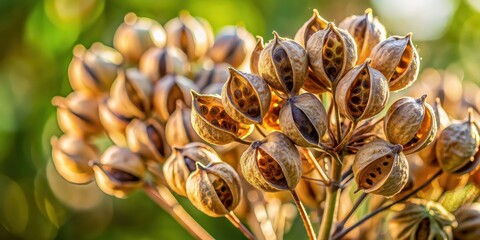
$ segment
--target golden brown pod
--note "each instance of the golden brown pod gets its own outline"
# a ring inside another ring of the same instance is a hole
[[[118,70],[123,66],[123,56],[117,51],[100,43],[95,43],[88,49],[81,45],[74,46],[73,57],[68,69],[68,75],[70,84],[75,91],[81,91],[90,94],[99,95],[108,91],[110,87],[117,75]]]
[[[191,175],[190,174],[196,170],[196,162],[200,162],[205,166],[211,163],[217,162],[221,162],[220,158],[212,148],[205,144],[196,142],[192,142],[182,147],[174,147],[173,152],[168,158],[163,166],[163,172],[168,186],[175,192],[183,196],[187,196],[186,189],[187,178]]]
[[[93,167],[95,174],[97,184],[101,190],[107,194],[120,198],[124,198],[132,191],[143,186],[144,182],[145,168],[143,161],[135,154],[126,148],[120,148],[113,145],[104,152],[99,162],[97,161],[93,162]]]
[[[312,17],[305,22],[302,26],[296,33],[294,40],[304,47],[306,46],[309,39],[313,34],[320,30],[324,30],[327,26],[328,25],[328,21],[322,18],[319,14],[317,10],[318,9],[313,9],[313,13]]]
[[[230,117],[225,111],[223,107],[221,97],[217,95],[203,95],[199,94],[194,91],[191,91],[192,97],[192,104],[191,119],[193,128],[201,138],[210,143],[219,145],[223,145],[235,141],[239,141],[252,133],[254,126],[252,125],[248,125],[237,122]]]
[[[100,121],[110,139],[117,145],[123,147],[127,147],[127,142],[125,134],[125,129],[132,119],[131,117],[124,116],[117,110],[118,108],[116,102],[111,100],[111,98],[107,98],[103,100],[99,106],[99,115]]]
[[[386,36],[386,31],[384,26],[378,21],[377,17],[373,18],[372,11],[370,8],[366,10],[364,15],[355,15],[348,17],[342,21],[338,26],[348,31],[354,39],[357,47],[357,51],[358,57],[357,63],[363,63],[369,56],[374,47],[380,42],[385,40]]]
[[[357,60],[357,55],[355,42],[351,35],[346,31],[336,27],[333,23],[329,23],[326,29],[318,31],[311,36],[307,43],[306,49],[308,54],[309,65],[319,82],[317,85],[326,86],[328,90],[334,88],[339,80],[351,69],[354,67]]]
[[[250,57],[250,70],[252,74],[260,75],[259,72],[258,66],[259,64],[260,55],[264,48],[263,38],[261,36],[257,36],[257,42],[254,48]]]
[[[399,36],[392,36],[381,42],[375,46],[370,55],[372,61],[371,66],[381,72],[387,79],[389,81],[390,91],[399,91],[411,85],[417,78],[419,70],[420,60],[416,49],[412,42],[411,38],[412,34],[410,33],[403,37]]]
[[[144,53],[141,58],[139,63],[139,67],[140,71],[152,81],[152,83],[156,83],[159,79],[165,76],[170,74],[187,75],[190,71],[190,64],[185,54],[179,49],[175,47],[169,46],[162,48],[151,48]]]
[[[177,104],[176,109],[170,116],[165,126],[166,141],[171,147],[176,146],[180,147],[192,142],[202,142],[203,140],[198,135],[193,128],[191,121],[191,109],[186,106],[181,100],[177,100]]]
[[[353,173],[359,190],[364,190],[365,192],[390,197],[401,191],[408,181],[409,167],[406,157],[402,152],[402,145],[393,145],[381,139],[377,139],[362,146],[356,155],[352,167]]]
[[[263,119],[262,127],[263,127],[269,131],[271,131],[275,130],[279,131],[281,130],[280,125],[280,112],[283,106],[286,102],[286,100],[278,96],[275,92],[271,92],[271,99],[269,108]]]
[[[384,119],[384,129],[385,135],[388,141],[394,144],[399,144],[403,146],[405,154],[410,154],[420,150],[432,143],[435,138],[438,128],[436,117],[432,108],[429,104],[425,102],[426,94],[417,99],[409,97],[404,97],[398,100],[391,105]]]
[[[190,107],[192,99],[190,93],[191,88],[197,92],[197,88],[193,81],[183,76],[174,74],[175,75],[168,75],[162,78],[156,83],[154,88],[153,105],[154,110],[157,115],[162,122],[166,122],[171,114],[175,111],[176,105],[177,100],[181,100],[188,107]]]
[[[233,119],[238,122],[246,124],[262,124],[262,120],[268,110],[270,104],[271,96],[270,89],[263,79],[260,76],[239,71],[233,68],[229,68],[229,77],[222,90],[222,103],[227,114]]]
[[[356,122],[373,117],[383,110],[389,97],[388,83],[384,76],[378,71],[370,67],[370,60],[366,60],[363,64],[352,69],[338,82],[336,90],[335,98],[340,112],[349,119],[354,122]]]
[[[95,160],[99,158],[99,150],[95,145],[80,137],[69,135],[63,135],[58,139],[54,137],[51,139],[52,151],[52,157],[55,167],[60,175],[66,180],[72,183],[79,184],[83,184],[91,182],[94,178],[94,174],[92,169],[89,164],[90,160]]]
[[[244,27],[240,26],[226,26],[219,31],[216,37],[214,44],[208,51],[207,55],[217,64],[222,62],[227,63],[236,68],[240,67],[244,62],[248,61],[250,54],[254,48],[255,44],[255,39],[252,34],[247,31]]]
[[[310,93],[304,93],[287,100],[286,104],[281,108],[280,115],[280,125],[282,132],[295,142],[298,146],[309,147],[319,145],[325,132],[326,132],[328,124],[328,119],[326,111],[321,101],[314,95]]]
[[[114,41],[114,46],[124,57],[129,63],[137,63],[142,55],[146,51],[151,47],[157,47],[161,48],[165,46],[166,42],[166,33],[162,26],[157,22],[151,19],[142,17],[138,17],[133,13],[129,13],[124,16],[124,21],[115,32]]]
[[[239,203],[242,195],[242,189],[239,175],[231,166],[223,162],[217,162],[204,165],[200,162],[196,162],[197,168],[188,178],[186,184],[186,190],[188,198],[196,208],[211,217],[219,217],[224,216],[235,209]]]
[[[302,162],[298,151],[294,143],[287,136],[280,132],[274,131],[262,140],[253,142],[245,152],[241,156],[240,162],[243,175],[248,182],[253,186],[263,191],[270,192],[295,189],[302,175]]]
[[[303,47],[291,39],[282,38],[274,31],[274,39],[267,44],[261,53],[258,64],[259,75],[274,89],[290,96],[296,95],[302,87],[306,78],[308,71],[308,64],[307,53]]]
[[[458,209],[454,212],[455,217],[458,223],[458,227],[453,230],[453,235],[455,239],[470,240],[475,240],[480,239],[480,203],[471,203],[473,204],[463,206]]]
[[[157,119],[152,117],[145,120],[136,119],[132,120],[126,128],[126,134],[128,145],[131,151],[139,155],[144,159],[149,160],[153,160],[159,162],[163,162],[168,155],[170,154],[171,150],[165,139],[165,132],[163,127]]]
[[[228,78],[229,74],[229,70],[227,69],[231,66],[230,65],[225,63],[219,63],[221,64],[216,64],[212,66],[214,67],[204,69],[197,73],[194,79],[194,81],[200,91],[202,92],[210,86],[217,83],[222,84],[224,84]]]

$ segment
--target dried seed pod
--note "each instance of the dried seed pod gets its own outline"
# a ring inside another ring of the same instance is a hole
[[[375,46],[386,38],[386,31],[384,26],[379,22],[377,18],[373,18],[372,14],[372,10],[370,8],[366,10],[364,15],[355,15],[348,17],[342,21],[338,26],[348,31],[354,39],[357,47],[357,51],[358,57],[357,63],[363,63],[368,57]]]
[[[402,152],[402,146],[398,144],[397,145],[393,145],[381,139],[378,139],[370,142],[361,147],[356,155],[352,167],[353,173],[359,190],[361,189],[368,193],[370,193],[390,197],[401,191],[408,181],[409,167],[406,157]]]
[[[73,135],[84,137],[98,134],[102,132],[103,128],[100,122],[98,108],[98,99],[90,95],[87,95],[81,92],[73,92],[65,98],[57,96],[52,99],[52,104],[57,107],[57,121],[60,128],[63,132]]]
[[[468,119],[463,122],[457,123],[453,123],[443,130],[439,136],[436,143],[436,156],[440,165],[444,171],[451,173],[462,174],[472,171],[477,166],[480,161],[478,150],[479,150],[480,141],[479,128],[476,122],[472,118],[472,114],[470,111]]]
[[[227,114],[233,119],[238,122],[246,124],[262,124],[262,120],[268,110],[270,104],[271,96],[270,89],[263,79],[259,76],[242,72],[233,68],[229,68],[230,75],[222,91],[222,103]]]
[[[203,95],[199,94],[194,91],[191,91],[192,97],[192,104],[191,119],[193,128],[201,138],[210,143],[219,145],[223,145],[247,137],[253,131],[254,125],[248,125],[237,122],[230,117],[223,108],[221,97],[216,95]]]
[[[100,162],[93,162],[93,167],[95,174],[97,184],[101,190],[107,194],[120,198],[124,198],[131,192],[136,189],[141,187],[144,183],[145,167],[143,161],[135,154],[126,148],[121,148],[114,146],[112,146],[105,151],[100,160]]]
[[[259,64],[260,55],[264,48],[263,38],[261,36],[257,36],[257,42],[254,48],[250,57],[250,70],[252,74],[260,75],[259,72],[258,66]]]
[[[239,175],[231,166],[223,162],[211,163],[205,166],[200,162],[196,162],[197,168],[188,178],[186,184],[186,190],[188,198],[196,208],[211,217],[219,217],[224,216],[235,209],[239,203],[242,195],[242,189]]]
[[[153,160],[159,162],[163,162],[168,155],[169,155],[171,151],[169,146],[166,141],[165,136],[165,132],[163,127],[156,118],[150,118],[145,120],[136,119],[132,120],[126,128],[126,134],[128,145],[130,150],[147,160]]]
[[[299,146],[307,147],[312,146],[318,146],[322,139],[322,137],[326,131],[328,124],[328,117],[322,102],[314,95],[310,93],[304,93],[287,100],[286,104],[281,108],[280,115],[280,125],[282,132],[295,142]]]
[[[83,184],[91,182],[94,178],[94,174],[92,169],[89,165],[89,161],[94,160],[99,158],[99,150],[95,145],[80,137],[69,135],[63,135],[58,139],[54,137],[51,139],[52,151],[52,157],[55,167],[60,175],[66,180],[72,183],[79,184]]]
[[[124,23],[116,30],[114,38],[114,46],[124,57],[128,62],[137,63],[142,55],[146,51],[151,47],[157,47],[161,48],[165,46],[166,42],[166,33],[162,26],[157,22],[148,18],[138,17],[133,13],[128,13],[124,18]]]
[[[457,224],[454,215],[447,211],[441,204],[423,199],[410,199],[407,203],[395,206],[394,209],[394,214],[388,224],[389,233],[392,239],[404,240],[415,239],[421,240],[436,239],[453,239],[452,234],[452,228],[456,228]]]
[[[366,62],[352,69],[338,82],[335,97],[340,112],[349,119],[354,122],[370,118],[381,112],[384,108],[389,96],[388,82],[380,72],[370,67],[370,62],[368,59]]]
[[[135,68],[130,68],[125,71],[121,71],[112,86],[110,94],[112,101],[115,101],[118,107],[118,111],[125,116],[136,117],[144,119],[150,114],[152,103],[152,98],[153,86],[149,79],[142,74]]]
[[[229,74],[228,67],[230,67],[230,65],[225,63],[219,63],[221,64],[216,64],[212,67],[207,69],[202,70],[195,76],[194,81],[198,88],[202,92],[210,86],[214,84],[221,83],[222,85],[225,83],[228,78]]]
[[[275,130],[279,131],[281,130],[280,125],[280,112],[283,106],[286,102],[286,100],[278,96],[275,92],[271,92],[271,99],[269,108],[263,119],[262,127],[263,127],[269,131],[271,131]]]
[[[166,122],[171,114],[175,111],[177,99],[184,102],[186,106],[190,107],[192,99],[190,93],[190,89],[197,90],[197,88],[193,81],[183,76],[179,75],[167,75],[159,80],[155,85],[154,89],[153,104],[154,110],[157,115],[162,122]]]
[[[349,33],[342,29],[335,27],[333,23],[329,23],[326,29],[318,31],[311,36],[307,43],[306,49],[307,49],[309,65],[313,72],[316,76],[318,81],[317,85],[325,86],[329,89],[333,88],[337,83],[348,71],[354,67],[357,60],[357,55],[355,41]]]
[[[180,147],[192,142],[202,142],[203,140],[198,135],[193,128],[191,121],[191,109],[186,106],[181,100],[177,100],[177,104],[176,109],[169,117],[165,127],[166,139],[168,145],[172,146],[176,146]]]
[[[470,240],[475,240],[480,239],[480,203],[471,203],[473,204],[463,206],[458,209],[454,212],[455,217],[458,223],[458,227],[453,230],[453,235],[455,239]]]
[[[179,49],[175,47],[168,46],[164,48],[151,48],[144,53],[141,58],[139,63],[139,67],[140,71],[152,81],[152,83],[156,83],[159,79],[165,76],[170,74],[187,75],[190,71],[190,64],[185,54]]]
[[[420,150],[432,143],[435,138],[438,128],[437,121],[435,117],[435,114],[431,106],[425,102],[426,94],[417,99],[409,97],[403,97],[392,104],[387,113],[384,120],[384,129],[385,135],[388,141],[394,144],[399,144],[403,146],[405,154],[410,154]]]
[[[261,53],[258,64],[259,75],[274,89],[290,96],[293,96],[297,94],[303,85],[308,72],[308,64],[307,53],[303,47],[291,39],[282,38],[274,31],[274,39],[267,44]]]
[[[217,64],[222,62],[227,63],[231,65],[236,68],[240,67],[244,62],[248,61],[250,54],[254,48],[255,44],[255,39],[252,34],[247,31],[244,27],[240,26],[226,26],[219,31],[215,40],[214,44],[208,51],[207,55]]]
[[[313,9],[313,13],[312,17],[305,22],[302,26],[296,33],[294,40],[304,47],[306,46],[309,39],[312,35],[318,31],[323,30],[327,28],[328,22],[328,21],[322,18],[319,14],[317,10],[318,9]]]
[[[196,162],[199,162],[205,165],[216,162],[221,162],[220,158],[212,148],[205,144],[196,142],[192,142],[182,147],[175,147],[172,154],[168,158],[163,166],[163,172],[168,186],[175,192],[183,196],[187,196],[186,189],[186,182],[191,173],[196,170]]]
[[[117,109],[119,108],[116,103],[116,102],[111,100],[111,98],[102,100],[99,106],[99,115],[100,121],[110,139],[118,146],[127,147],[127,143],[125,133],[125,129],[132,119],[133,118],[122,115]]]
[[[93,43],[90,49],[86,49],[84,46],[80,45],[75,46],[73,53],[73,58],[68,69],[68,75],[70,84],[74,90],[84,92],[90,94],[99,95],[108,91],[110,87],[117,75],[118,70],[123,66],[123,57],[119,52],[100,43]]]
[[[248,182],[253,186],[263,191],[270,192],[295,189],[301,177],[302,171],[302,162],[298,151],[294,143],[287,136],[280,132],[274,131],[262,140],[253,142],[241,157],[240,162],[243,175]]]
[[[411,33],[403,37],[399,36],[392,36],[376,45],[369,56],[372,60],[371,66],[381,72],[387,79],[389,81],[390,91],[399,91],[411,85],[416,79],[418,75],[420,61],[418,53],[411,40]]]

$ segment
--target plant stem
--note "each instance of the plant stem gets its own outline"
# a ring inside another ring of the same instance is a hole
[[[307,233],[310,240],[316,240],[315,234],[309,218],[303,205],[294,189],[292,189],[291,192],[292,196],[297,207],[301,217]]]
[[[323,168],[322,168],[309,150],[305,148],[301,148],[301,151],[309,163],[316,169],[320,176],[324,181],[327,186],[331,182],[328,176],[325,172]]]
[[[356,210],[366,198],[367,197],[367,193],[362,193],[362,194],[356,201],[352,208],[341,222],[337,225],[337,229],[336,232],[339,231],[341,231],[350,217],[351,217]]]
[[[244,234],[246,238],[251,240],[255,239],[255,237],[243,224],[233,212],[231,212],[225,215],[225,217],[238,229]]]

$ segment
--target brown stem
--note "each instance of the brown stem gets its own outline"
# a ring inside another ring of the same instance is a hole
[[[367,195],[367,193],[362,193],[361,195],[356,201],[352,208],[345,217],[337,226],[337,228],[336,232],[341,231],[344,227],[349,218],[350,218],[363,201],[366,199]]]
[[[231,212],[225,215],[225,217],[238,229],[244,234],[246,238],[252,240],[256,239],[254,235],[247,229],[233,212]]]
[[[309,218],[303,205],[294,189],[292,189],[291,192],[292,196],[297,207],[301,217],[307,233],[310,240],[316,240],[316,237],[312,226]]]
[[[338,152],[344,148],[348,143],[348,142],[352,136],[357,125],[357,123],[356,121],[351,124],[350,125],[347,133],[343,138],[339,144],[334,148],[334,152]]]
[[[317,171],[320,175],[321,179],[322,177],[326,185],[330,184],[330,179],[323,168],[321,167],[312,154],[309,150],[305,148],[301,148],[301,150],[303,154],[307,160]]]

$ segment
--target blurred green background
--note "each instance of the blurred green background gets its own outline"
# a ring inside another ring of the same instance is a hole
[[[142,193],[136,193],[125,200],[119,200],[102,194],[94,184],[82,186],[74,186],[61,179],[52,167],[50,153],[50,136],[61,134],[56,124],[54,108],[50,104],[51,98],[56,95],[66,96],[71,90],[68,84],[67,71],[74,45],[82,44],[88,47],[94,42],[99,41],[111,46],[114,32],[126,13],[133,12],[140,16],[153,18],[163,24],[183,9],[209,20],[215,31],[225,25],[241,23],[254,34],[270,40],[272,30],[279,32],[282,36],[293,37],[296,31],[311,15],[313,8],[317,8],[325,19],[338,23],[350,14],[362,14],[366,8],[371,7],[390,34],[405,34],[411,31],[421,57],[422,69],[430,68],[453,69],[462,80],[478,82],[480,74],[480,0],[410,0],[334,1],[308,0],[284,1],[264,0],[207,1],[189,0],[163,1],[151,0],[1,0],[0,5],[0,106],[0,239],[186,239],[190,237],[183,229]],[[186,204],[187,209],[214,237],[226,236],[230,239],[241,238],[240,234],[224,219],[211,219]],[[289,236],[295,235],[295,239],[305,234],[300,222],[296,222]]]

